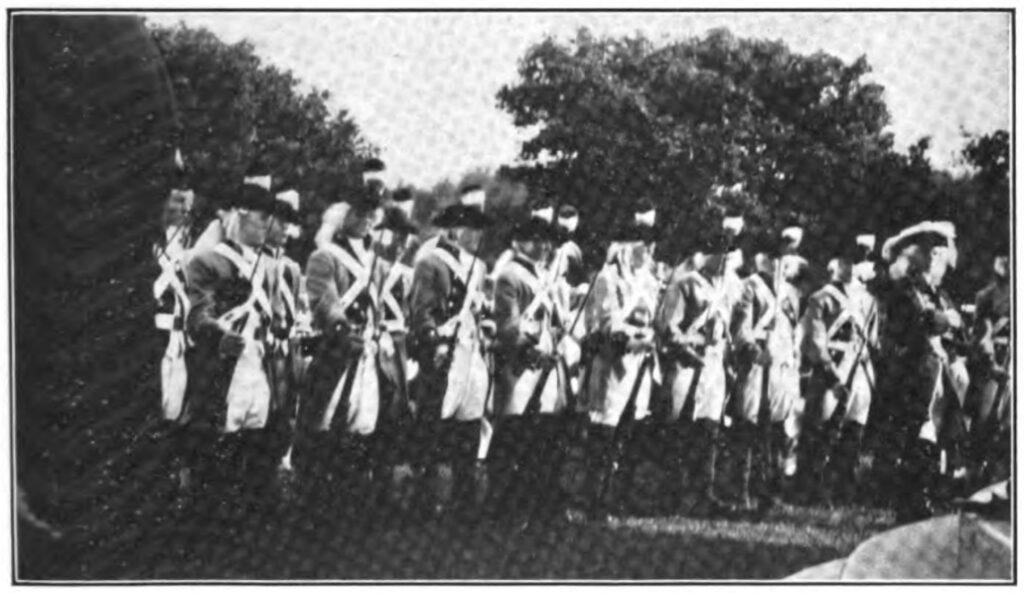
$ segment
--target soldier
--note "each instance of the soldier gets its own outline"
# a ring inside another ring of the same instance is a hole
[[[154,246],[154,254],[161,271],[153,285],[153,292],[157,305],[155,324],[157,329],[167,333],[167,342],[161,361],[161,418],[169,427],[177,427],[180,420],[187,384],[186,350],[189,346],[185,325],[190,305],[185,285],[184,256],[191,243],[191,216],[194,203],[194,193],[190,189],[178,187],[171,190],[164,206],[163,217],[164,239]],[[178,450],[183,443],[175,442],[174,461],[179,488],[184,490],[189,487],[190,469],[182,464],[181,454],[187,456],[187,452]],[[172,437],[172,441],[180,441],[178,437]]]
[[[300,345],[300,336],[310,334],[312,330],[305,285],[300,265],[285,253],[287,242],[301,237],[299,222],[299,193],[293,189],[281,188],[275,195],[275,212],[267,237],[267,244],[273,256],[270,275],[273,288],[271,299],[273,310],[272,328],[267,341],[274,394],[274,405],[272,410],[275,442],[274,447],[280,454],[280,470],[292,471],[291,456],[298,397],[309,362]]]
[[[725,410],[727,389],[725,363],[730,334],[731,307],[739,297],[728,294],[729,286],[724,279],[727,254],[732,251],[732,241],[742,228],[742,218],[725,219],[722,233],[700,246],[701,257],[695,258],[696,270],[682,273],[667,287],[657,322],[665,371],[660,397],[663,401],[664,419],[670,426],[671,458],[675,460],[673,471],[675,480],[681,485],[690,475],[698,486],[698,503],[690,510],[699,515],[718,514],[727,508],[715,492],[715,479],[719,431]]]
[[[455,511],[468,519],[475,506],[474,475],[485,403],[490,385],[490,372],[485,361],[479,316],[486,268],[476,254],[483,230],[492,223],[479,207],[468,205],[465,201],[445,208],[433,221],[433,225],[446,231],[432,244],[424,244],[417,255],[410,295],[410,355],[418,362],[419,373],[410,387],[417,417],[419,450],[422,454],[418,463],[428,484],[433,484],[440,462],[447,461],[452,464],[452,494]],[[444,509],[443,505],[435,503],[428,492],[422,491],[432,514]],[[461,191],[463,198],[484,193],[479,186],[468,186]]]
[[[379,318],[377,299],[383,269],[373,248],[371,233],[383,213],[379,193],[365,187],[340,208],[342,221],[329,244],[319,247],[309,258],[306,269],[306,281],[313,326],[323,336],[309,369],[309,395],[300,404],[295,455],[299,471],[305,475],[312,493],[323,483],[330,501],[354,502],[368,472],[367,455],[379,419],[381,377],[374,338]],[[354,513],[361,511],[354,503],[347,511]]]
[[[558,499],[551,474],[561,466],[551,457],[557,448],[562,413],[567,405],[567,378],[556,351],[560,328],[564,324],[552,298],[553,288],[543,266],[550,254],[557,231],[547,219],[531,217],[516,224],[513,230],[514,257],[503,269],[496,282],[495,295],[495,312],[496,334],[494,344],[496,375],[494,398],[496,425],[489,472],[493,505],[491,509],[498,519],[554,517]]]
[[[381,234],[379,246],[383,270],[382,283],[377,290],[379,295],[380,322],[376,336],[379,363],[382,374],[380,415],[371,453],[375,493],[373,498],[379,501],[387,500],[389,486],[393,480],[395,468],[408,457],[411,444],[407,440],[412,424],[412,414],[408,386],[410,375],[407,344],[408,324],[408,298],[412,283],[413,270],[403,262],[410,239],[419,230],[409,219],[407,213],[412,202],[410,193],[396,192],[395,201],[385,211],[383,221],[374,229]]]
[[[197,239],[185,257],[186,261],[194,253],[212,248],[227,239],[233,237],[237,234],[238,214],[234,197],[226,201],[226,208],[218,208],[216,218],[210,222]],[[258,163],[254,163],[246,172],[243,183],[256,187],[260,187],[270,193],[273,179],[267,168]],[[230,191],[234,192],[236,188],[232,187]]]
[[[950,223],[925,222],[906,229],[884,243],[882,255],[889,262],[905,256],[907,263],[906,275],[896,282],[889,305],[884,339],[890,342],[894,368],[901,369],[901,376],[894,379],[895,388],[891,394],[895,399],[894,440],[887,445],[902,450],[900,466],[902,488],[895,489],[898,521],[913,521],[930,516],[934,512],[935,496],[939,475],[939,437],[943,432],[943,421],[962,380],[951,364],[948,348],[950,333],[963,327],[962,319],[941,287],[945,275],[953,260],[955,233]]]
[[[161,269],[161,273],[154,283],[153,290],[159,309],[155,319],[156,328],[169,333],[168,344],[161,362],[162,412],[165,420],[176,421],[180,415],[187,381],[187,373],[184,362],[185,351],[187,344],[184,326],[188,313],[189,303],[184,284],[183,259],[191,241],[189,223],[195,195],[190,189],[176,189],[172,189],[165,204],[163,216],[164,240],[154,246],[154,254]]]
[[[586,325],[579,322],[590,294],[590,285],[587,281],[581,249],[574,238],[579,224],[579,210],[571,205],[563,205],[559,209],[555,223],[557,231],[556,244],[549,274],[553,287],[553,300],[566,331],[557,346],[560,359],[564,362],[568,381],[569,408],[572,413],[586,413],[584,407],[579,405],[580,379],[582,360],[582,344],[586,336]]]
[[[622,462],[623,453],[636,453],[630,446],[633,424],[648,417],[651,392],[660,371],[655,355],[654,316],[658,306],[658,282],[651,272],[652,251],[655,239],[655,212],[652,208],[634,214],[634,219],[610,245],[608,262],[596,278],[592,295],[586,306],[586,322],[594,349],[583,388],[586,393],[590,421],[587,431],[590,492],[589,513],[592,519],[605,520],[610,509],[605,500],[617,465],[624,465],[623,484],[630,485],[633,467],[632,459]]]
[[[812,372],[804,392],[805,406],[802,425],[806,467],[810,476],[824,482],[818,484],[826,501],[832,502],[832,494],[839,488],[840,502],[851,503],[855,493],[857,465],[866,424],[868,420],[875,382],[871,354],[877,343],[875,313],[872,298],[861,281],[854,278],[851,257],[841,255],[828,262],[829,282],[811,296],[801,322],[803,329],[802,352]]]
[[[383,200],[388,188],[386,183],[387,177],[385,164],[380,159],[371,158],[363,162],[361,168],[361,183],[356,191],[361,192],[367,192],[378,200]],[[324,210],[322,217],[322,223],[314,238],[314,243],[317,248],[322,248],[328,246],[334,241],[335,235],[344,222],[345,218],[349,211],[347,202],[334,202]]]
[[[741,449],[743,467],[741,501],[745,510],[761,510],[779,498],[784,458],[788,441],[796,436],[787,422],[794,414],[800,394],[800,352],[796,337],[800,296],[795,286],[784,278],[781,261],[775,257],[779,251],[768,244],[753,248],[754,272],[745,279],[741,299],[733,311],[732,328],[738,376],[737,395],[738,409],[736,431]]]
[[[458,204],[466,208],[475,209],[479,211],[484,214],[486,201],[486,193],[484,188],[478,184],[467,184],[461,188],[459,193]],[[442,236],[436,235],[421,243],[414,254],[413,261],[414,266],[427,255],[433,253]]]
[[[971,459],[972,471],[980,485],[996,482],[1009,467],[998,467],[1008,461],[1009,449],[1009,390],[1011,367],[1010,344],[1011,328],[1010,315],[1009,258],[1004,254],[995,256],[993,268],[993,281],[976,295],[971,368],[971,384],[967,407],[971,419],[969,452]]]
[[[204,486],[222,477],[235,483],[243,470],[246,483],[260,487],[266,485],[272,475],[272,461],[269,457],[264,432],[271,406],[271,386],[267,373],[264,340],[269,328],[272,311],[268,294],[269,280],[267,276],[269,260],[263,250],[274,202],[267,188],[247,180],[241,186],[236,203],[237,226],[232,229],[233,233],[215,246],[194,251],[185,268],[187,291],[191,305],[186,327],[195,347],[188,352],[189,379],[183,412],[191,438],[192,466],[211,471]],[[259,502],[264,499],[258,491],[253,501]]]

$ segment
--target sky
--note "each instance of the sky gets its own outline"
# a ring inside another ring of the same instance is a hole
[[[379,147],[394,181],[426,187],[446,178],[456,180],[466,171],[513,163],[529,132],[515,128],[510,115],[497,108],[496,94],[502,85],[516,82],[517,63],[530,46],[550,34],[567,41],[582,26],[599,35],[621,36],[639,32],[659,45],[703,34],[711,28],[726,27],[738,36],[783,40],[792,50],[807,54],[822,50],[850,62],[865,53],[874,71],[865,78],[884,85],[897,150],[903,151],[922,136],[932,136],[931,161],[938,168],[956,168],[956,157],[964,143],[960,129],[979,134],[1010,126],[1010,16],[1004,13],[572,13],[180,13],[146,13],[147,19],[164,26],[179,22],[208,28],[228,43],[249,39],[264,62],[292,70],[305,87],[330,90],[330,108],[349,110],[368,141]]]

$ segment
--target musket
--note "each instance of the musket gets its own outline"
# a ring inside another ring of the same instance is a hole
[[[346,380],[341,396],[342,400],[347,400],[353,382],[354,374],[358,368],[361,358],[361,354],[358,356],[352,356],[346,365],[342,375]],[[353,301],[356,302],[360,297],[370,294],[370,288],[374,281],[374,275],[379,254],[379,250],[375,250],[368,273],[367,283]],[[364,334],[366,330],[371,322],[370,315],[376,312],[371,310],[363,322],[363,327],[356,330]]]
[[[540,378],[528,402],[527,408],[527,412],[531,414],[531,409],[536,407],[535,401],[539,404],[539,398],[551,372],[557,365],[557,356],[553,356],[551,360],[545,360],[542,369]],[[592,294],[597,282],[596,278],[592,281],[584,298],[573,320],[564,336],[571,338]]]
[[[603,500],[624,454],[624,442],[635,421],[636,407],[636,402],[646,374],[650,372],[653,366],[655,353],[648,350],[642,360],[635,380],[632,386],[626,405],[615,426],[613,437],[614,448],[613,455],[612,473],[603,483],[601,491],[598,495],[598,500]],[[728,253],[732,251],[733,236],[730,232],[727,248],[719,264],[718,276],[724,278],[724,272]],[[653,314],[657,315],[668,292],[667,287],[659,296],[658,302]],[[698,380],[700,375],[695,375],[694,380]],[[728,335],[728,327],[725,334]]]
[[[842,397],[838,398],[837,405],[825,425],[825,437],[827,441],[820,466],[823,474],[830,468],[834,451],[838,445],[841,437],[841,425],[846,415],[852,387],[857,371],[862,366],[862,358],[869,341],[867,335],[858,325],[855,320],[851,320],[851,324],[856,330],[861,339],[861,343],[852,361],[850,369],[842,383],[843,389]],[[869,327],[876,314],[876,302],[873,300],[867,316],[865,325]],[[865,367],[865,373],[870,382],[870,377]],[[824,474],[819,479],[824,480]]]

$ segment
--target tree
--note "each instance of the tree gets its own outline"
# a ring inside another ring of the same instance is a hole
[[[358,127],[344,109],[332,115],[326,104],[330,93],[314,89],[304,94],[298,90],[299,82],[291,72],[263,65],[249,42],[226,44],[208,30],[190,28],[181,24],[171,28],[151,27],[152,34],[165,59],[182,110],[181,149],[195,173],[193,183],[199,193],[209,199],[209,207],[199,215],[201,220],[212,216],[212,207],[222,202],[233,192],[251,163],[261,161],[278,176],[297,186],[301,193],[306,241],[296,250],[303,256],[312,248],[311,239],[323,210],[329,203],[339,200],[359,186],[359,162],[377,151],[360,136]]]
[[[883,131],[890,120],[880,86],[860,80],[871,70],[864,56],[850,64],[823,53],[807,56],[793,53],[780,41],[737,39],[724,29],[658,48],[641,36],[597,39],[584,28],[566,45],[549,38],[529,49],[519,64],[519,81],[498,91],[498,103],[512,114],[516,126],[537,128],[537,134],[523,145],[520,165],[508,168],[508,174],[531,185],[551,186],[583,210],[591,228],[605,231],[622,220],[630,201],[646,195],[655,201],[669,226],[665,247],[676,256],[716,225],[727,207],[722,187],[740,186],[744,209],[757,229],[773,233],[795,218],[812,232],[840,221],[847,239],[871,221],[857,215],[876,200],[866,184],[870,167],[891,152],[892,136]]]

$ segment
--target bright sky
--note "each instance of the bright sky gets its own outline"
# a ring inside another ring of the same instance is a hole
[[[147,18],[157,23],[207,27],[228,43],[248,38],[265,61],[291,70],[306,84],[331,91],[333,108],[344,107],[352,114],[368,140],[378,146],[394,178],[426,187],[446,177],[456,179],[467,170],[510,163],[516,160],[524,135],[497,106],[495,95],[503,84],[516,81],[517,60],[548,33],[567,40],[583,25],[599,35],[623,35],[640,32],[659,44],[706,33],[708,29],[725,26],[738,36],[781,39],[796,51],[809,54],[821,49],[849,62],[865,53],[874,70],[868,78],[884,85],[898,150],[903,150],[921,136],[932,135],[931,161],[938,167],[950,167],[963,144],[959,128],[982,133],[1010,126],[1010,16],[998,13],[476,13],[150,13]]]

